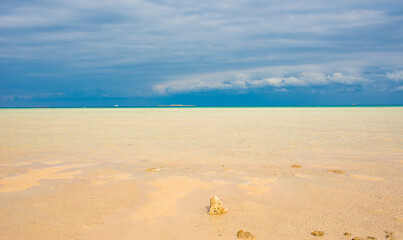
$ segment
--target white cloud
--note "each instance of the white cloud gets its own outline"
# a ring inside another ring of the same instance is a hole
[[[282,89],[290,87],[322,86],[334,84],[351,85],[364,83],[369,81],[359,75],[358,70],[348,69],[343,72],[337,71],[338,72],[324,73],[325,66],[319,66],[303,65],[301,66],[287,66],[262,68],[234,71],[203,74],[181,77],[165,82],[154,84],[152,89],[158,94],[171,94],[183,92],[205,91],[214,90],[237,89],[251,89],[267,87]],[[313,71],[300,71],[309,69]]]
[[[386,77],[397,82],[402,81],[403,79],[403,70],[398,70],[400,71],[391,72],[393,73],[388,72],[386,75]]]
[[[296,86],[306,86],[308,83],[296,77],[290,76],[292,77],[276,77],[266,78],[259,80],[255,80],[250,83],[253,86],[261,87],[268,86],[277,87]]]
[[[403,86],[398,86],[398,87],[393,90],[395,91],[403,91]]]

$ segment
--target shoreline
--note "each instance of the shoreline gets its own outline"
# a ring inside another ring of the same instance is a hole
[[[157,105],[155,106],[49,106],[27,107],[0,107],[0,111],[2,109],[127,109],[134,108],[132,109],[143,108],[149,108],[153,109],[164,108],[224,108],[274,108],[332,108],[398,108],[403,107],[403,105],[293,105],[285,106],[287,105],[261,106],[211,106],[189,105]]]

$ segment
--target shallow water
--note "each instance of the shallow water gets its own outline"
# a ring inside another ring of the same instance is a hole
[[[403,207],[401,203],[403,196],[403,107],[380,107],[368,108],[345,108],[178,108],[0,109],[0,235],[11,239],[234,239],[239,228],[250,231],[259,239],[308,239],[312,230],[325,230],[328,239],[345,239],[343,232],[348,231],[361,237],[372,236],[382,238],[385,230],[392,230],[402,236]],[[218,195],[230,209],[229,213],[222,216],[206,216],[206,206],[212,195]],[[157,173],[146,173],[145,168],[158,167],[162,170]],[[346,173],[334,173],[327,170],[342,170]],[[291,168],[291,164],[300,164],[301,168]]]

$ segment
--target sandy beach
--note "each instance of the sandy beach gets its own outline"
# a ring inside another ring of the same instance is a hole
[[[394,232],[395,239],[403,239],[403,107],[336,107],[332,108],[138,108],[0,109],[0,240],[102,240],[113,239],[222,240],[237,239],[237,230],[249,231],[258,239],[350,239],[354,237],[384,239],[388,230]],[[220,215],[208,215],[209,199],[217,195],[228,209],[228,213]],[[310,234],[314,231],[322,231],[326,234],[322,238]],[[154,167],[158,171],[145,171]]]

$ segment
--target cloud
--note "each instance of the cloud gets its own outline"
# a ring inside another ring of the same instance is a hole
[[[272,67],[233,71],[212,73],[181,77],[182,78],[155,84],[152,89],[158,94],[173,94],[183,92],[193,92],[217,90],[221,90],[236,89],[234,90],[264,88],[268,87],[272,88],[285,89],[288,87],[304,87],[325,86],[334,84],[345,85],[350,85],[368,83],[369,81],[358,74],[358,69],[345,69],[344,72],[334,72],[328,73],[316,71],[306,71],[309,70],[324,70],[325,66],[320,66],[305,65],[301,66],[292,66]],[[286,72],[288,76],[283,76]]]
[[[391,73],[390,72],[386,73],[386,77],[397,82],[402,81],[403,79],[403,70],[398,70],[400,71],[396,71]]]
[[[5,37],[5,42],[0,49],[4,57],[33,58],[40,59],[72,61],[79,65],[87,58],[99,65],[108,65],[112,62],[119,62],[123,59],[133,63],[155,61],[186,61],[204,58],[227,61],[235,59],[240,62],[244,57],[237,56],[237,52],[248,51],[256,58],[268,57],[257,53],[260,49],[313,48],[328,46],[328,40],[322,36],[337,36],[370,26],[375,27],[382,24],[389,24],[396,21],[397,17],[388,13],[382,4],[382,10],[376,7],[358,7],[359,3],[352,7],[346,0],[336,4],[320,4],[315,1],[308,1],[301,4],[297,1],[284,1],[250,3],[242,1],[204,1],[200,3],[196,1],[101,1],[90,0],[84,1],[55,1],[36,0],[17,4],[12,2],[5,4],[8,10],[0,13],[0,34]],[[276,55],[289,55],[285,50]],[[355,42],[354,38],[349,38],[348,43]]]
[[[398,86],[398,87],[393,90],[395,91],[403,91],[403,86]]]

